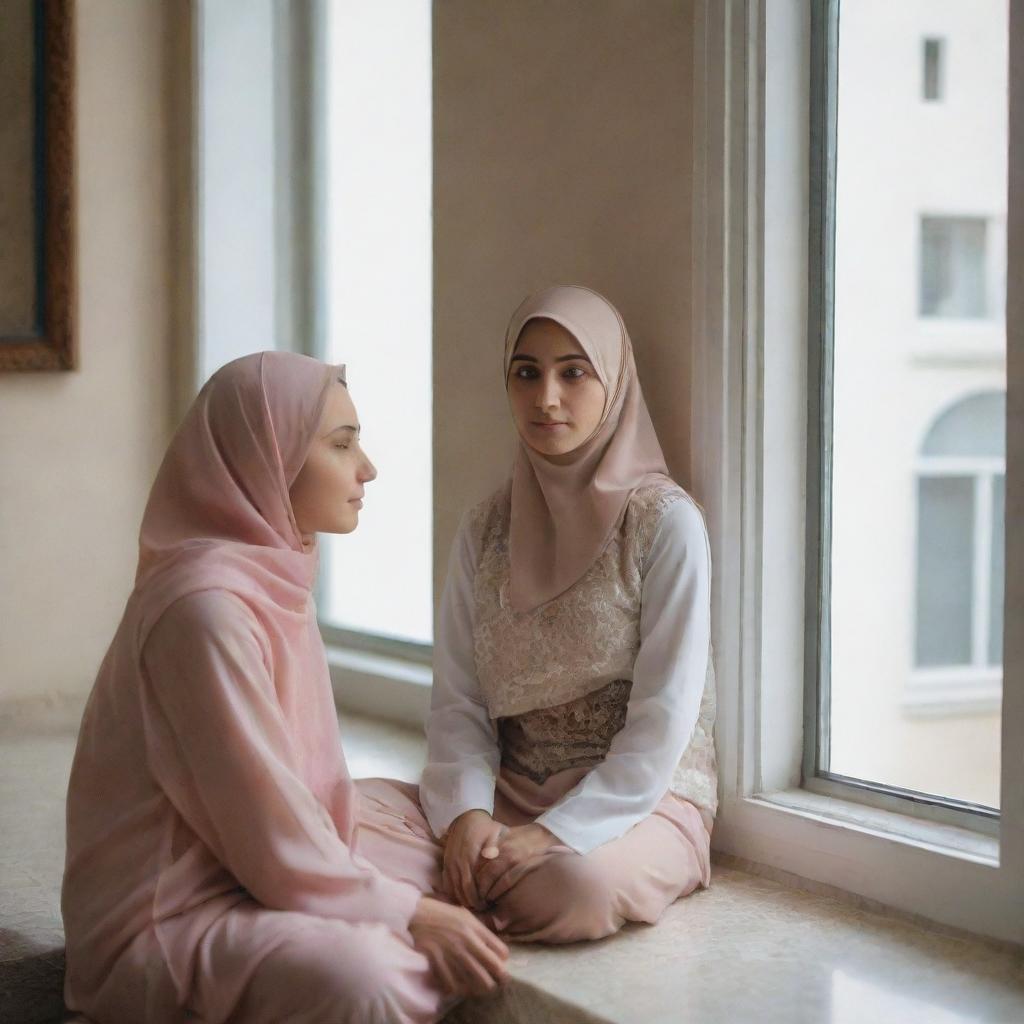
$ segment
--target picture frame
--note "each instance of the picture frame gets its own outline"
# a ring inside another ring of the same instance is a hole
[[[76,370],[79,363],[75,309],[76,282],[74,147],[74,0],[5,0],[0,29],[0,371]]]

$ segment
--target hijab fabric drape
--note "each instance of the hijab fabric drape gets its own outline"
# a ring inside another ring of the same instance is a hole
[[[291,610],[305,605],[317,572],[317,547],[314,539],[305,544],[292,512],[289,489],[302,466],[316,430],[331,381],[345,382],[345,367],[329,365],[296,353],[269,351],[246,356],[222,366],[204,385],[169,445],[153,485],[142,520],[134,596],[147,606],[141,618],[143,634],[168,604],[186,593],[212,585],[253,593]]]
[[[546,318],[559,323],[580,342],[607,393],[602,418],[592,435],[571,453],[571,458],[554,463],[520,439],[511,475],[510,602],[516,612],[530,611],[557,597],[582,578],[602,552],[620,523],[630,496],[637,488],[668,478],[667,467],[640,387],[631,340],[619,312],[607,299],[589,288],[574,285],[549,287],[526,298],[513,314],[505,335],[504,374],[507,389],[511,362],[521,330],[531,319]]]

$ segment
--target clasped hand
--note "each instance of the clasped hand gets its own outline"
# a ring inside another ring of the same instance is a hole
[[[507,827],[497,822],[485,811],[479,809],[465,812],[450,826],[444,849],[444,879],[447,890],[457,902],[469,909],[482,910],[509,891],[529,869],[534,860],[560,841],[544,827],[535,823],[514,827]]]

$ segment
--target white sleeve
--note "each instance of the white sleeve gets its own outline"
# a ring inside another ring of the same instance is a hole
[[[501,761],[496,727],[490,718],[476,678],[473,635],[474,615],[473,583],[476,565],[476,550],[466,516],[463,520],[452,547],[447,577],[440,605],[434,647],[434,669],[430,711],[427,722],[428,757],[420,785],[421,804],[434,834],[440,839],[456,817],[468,810],[478,808],[493,813],[495,782]]]
[[[710,648],[710,548],[702,513],[686,499],[670,504],[658,526],[645,567],[641,596],[640,640],[625,723],[610,745],[609,753],[564,798],[536,820],[564,843],[582,854],[620,836],[651,813],[670,785],[674,770],[689,743],[698,719]]]

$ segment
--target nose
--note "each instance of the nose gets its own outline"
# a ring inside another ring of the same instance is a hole
[[[365,458],[359,474],[359,479],[361,483],[369,482],[373,480],[377,477],[377,470],[373,463],[367,458]]]
[[[541,411],[545,411],[558,407],[560,403],[560,388],[556,376],[545,374],[537,393],[536,404]]]

